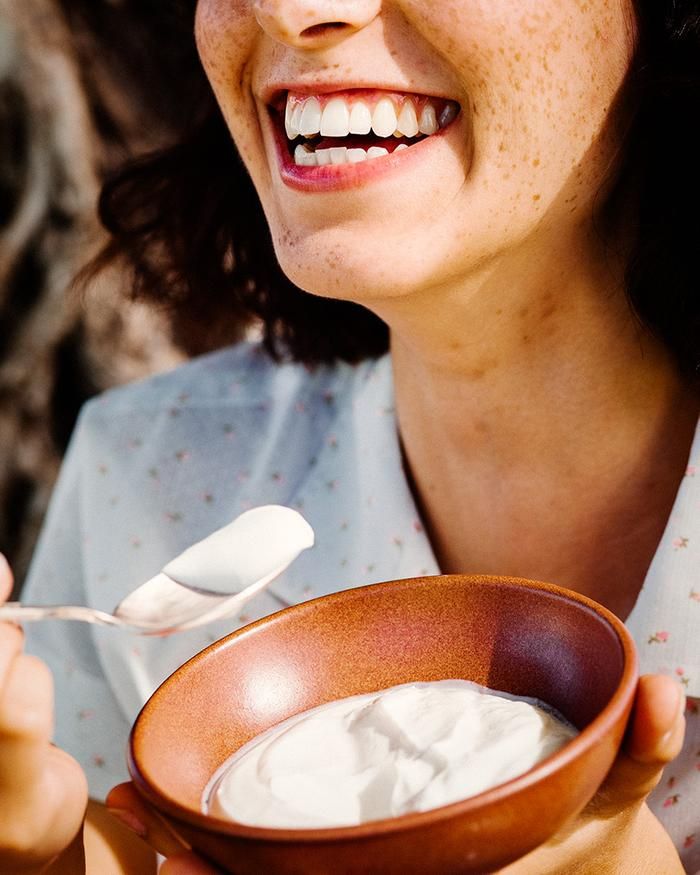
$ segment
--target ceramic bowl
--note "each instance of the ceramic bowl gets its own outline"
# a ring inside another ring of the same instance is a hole
[[[181,667],[153,694],[136,721],[130,739],[130,772],[138,790],[199,853],[233,875],[351,875],[460,875],[493,871],[524,855],[551,837],[587,804],[603,780],[618,751],[631,708],[637,679],[636,648],[623,624],[607,610],[584,597],[551,585],[518,579],[476,576],[442,576],[394,581],[341,592],[283,610],[219,640]],[[232,753],[256,735],[296,713],[333,700],[413,681],[430,681],[451,678],[468,679],[494,689],[538,698],[554,706],[581,731],[572,742],[525,774],[477,796],[430,811],[348,827],[300,830],[256,828],[207,816],[201,810],[203,791],[213,773]]]

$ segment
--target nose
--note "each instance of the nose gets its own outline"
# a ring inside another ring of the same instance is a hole
[[[255,16],[259,24],[268,35],[277,41],[298,48],[317,50],[329,47],[367,26],[377,17],[381,8],[381,0],[254,0],[253,7]]]

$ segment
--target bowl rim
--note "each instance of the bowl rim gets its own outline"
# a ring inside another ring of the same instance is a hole
[[[607,608],[586,596],[555,584],[516,577],[493,575],[448,574],[397,579],[338,591],[293,605],[259,619],[217,640],[193,656],[161,683],[141,709],[130,731],[127,754],[128,770],[137,790],[163,814],[179,822],[214,836],[273,843],[328,843],[381,836],[409,830],[472,813],[501,801],[543,780],[592,748],[601,736],[622,717],[628,717],[632,707],[638,678],[638,657],[635,643],[624,623]],[[144,727],[145,715],[154,707],[175,674],[183,668],[206,658],[209,653],[274,621],[282,615],[307,611],[316,603],[372,595],[389,586],[395,589],[426,584],[447,586],[455,582],[529,588],[544,592],[552,597],[571,602],[598,615],[615,633],[622,652],[623,664],[620,680],[612,696],[600,713],[571,741],[523,774],[476,795],[432,809],[346,826],[294,829],[251,826],[232,820],[215,817],[185,806],[161,791],[147,779],[139,766],[136,749]]]

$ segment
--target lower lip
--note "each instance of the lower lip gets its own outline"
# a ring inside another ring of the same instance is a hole
[[[405,149],[378,158],[370,159],[354,164],[330,165],[312,167],[296,165],[289,151],[287,138],[274,119],[268,117],[273,133],[281,179],[285,185],[295,190],[314,193],[358,189],[395,171],[408,168],[418,160],[429,159],[431,152],[456,125],[461,117],[461,112],[448,126]]]

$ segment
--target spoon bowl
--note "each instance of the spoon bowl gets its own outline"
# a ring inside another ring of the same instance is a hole
[[[300,514],[286,506],[268,505],[246,511],[231,522],[190,547],[170,562],[157,574],[125,597],[111,613],[86,606],[55,605],[27,605],[15,601],[0,605],[0,621],[27,622],[49,619],[63,619],[125,628],[137,634],[163,636],[191,629],[234,614],[288,567],[297,556],[315,543],[313,530]]]

